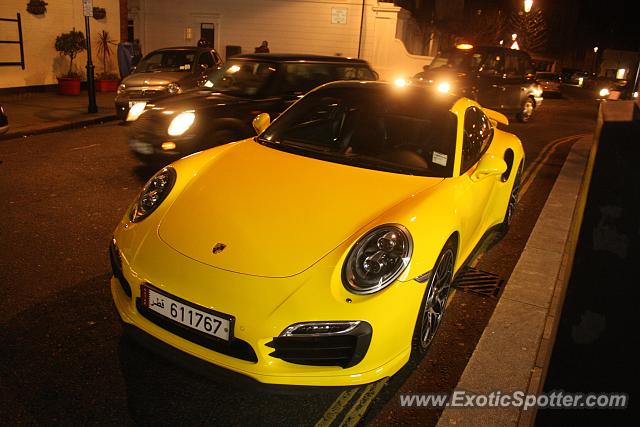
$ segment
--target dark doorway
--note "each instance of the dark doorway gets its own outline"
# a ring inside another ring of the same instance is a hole
[[[214,47],[216,45],[214,44],[215,38],[215,33],[214,24],[212,23],[201,23],[200,28],[200,40],[204,39],[208,42],[210,47]]]
[[[132,42],[135,38],[134,37],[134,23],[133,19],[128,19],[127,24],[127,33],[128,41]]]

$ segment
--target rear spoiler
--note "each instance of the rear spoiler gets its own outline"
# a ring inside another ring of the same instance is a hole
[[[509,121],[507,117],[504,115],[496,111],[486,108],[482,108],[482,109],[487,115],[492,123],[494,127],[497,126],[497,122],[505,125],[509,125]]]

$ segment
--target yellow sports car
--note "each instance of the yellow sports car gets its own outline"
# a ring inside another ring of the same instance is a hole
[[[164,168],[149,180],[116,229],[110,247],[113,275],[111,290],[118,312],[128,328],[190,355],[264,383],[296,385],[352,385],[369,383],[394,374],[414,355],[425,353],[442,319],[453,278],[488,229],[509,226],[517,200],[524,155],[519,138],[496,128],[496,122],[508,123],[504,115],[485,109],[471,100],[416,87],[377,82],[339,82],[323,85],[304,96],[272,123],[265,113],[253,120],[258,136],[191,155]]]

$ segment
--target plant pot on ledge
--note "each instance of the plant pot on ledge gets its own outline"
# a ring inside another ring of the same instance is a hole
[[[75,76],[65,76],[61,77],[58,77],[58,94],[63,95],[80,95],[80,83],[81,81],[79,77]]]
[[[118,76],[111,73],[103,73],[98,75],[96,81],[96,90],[99,92],[116,92],[119,84],[119,80]]]

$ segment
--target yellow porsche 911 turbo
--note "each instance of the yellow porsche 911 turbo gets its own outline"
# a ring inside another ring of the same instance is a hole
[[[428,349],[443,315],[452,280],[485,233],[498,227],[508,228],[516,205],[524,157],[520,139],[497,128],[497,122],[508,123],[503,115],[483,108],[473,101],[418,87],[376,82],[339,82],[323,85],[304,96],[272,123],[265,113],[253,120],[258,136],[191,155],[164,168],[149,180],[116,229],[110,248],[113,271],[111,293],[125,326],[177,353],[192,356],[263,383],[320,386],[366,384],[394,374],[413,356],[419,356]]]

